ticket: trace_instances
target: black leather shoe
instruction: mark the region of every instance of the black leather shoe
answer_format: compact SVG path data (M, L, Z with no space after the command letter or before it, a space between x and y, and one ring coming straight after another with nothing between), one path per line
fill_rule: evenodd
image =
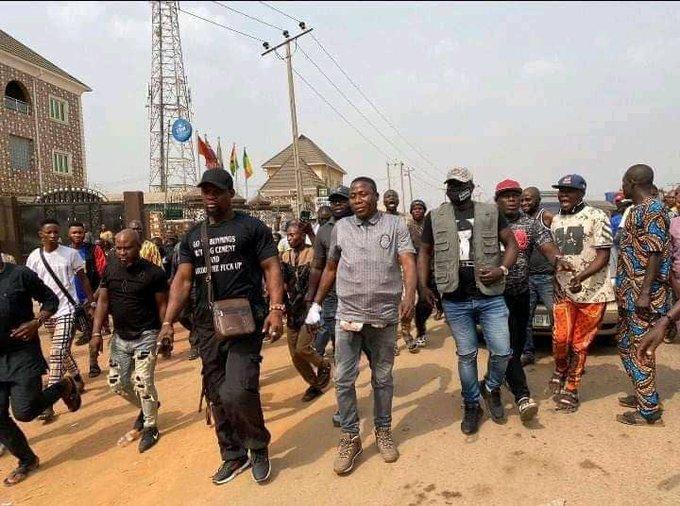
M504 407L502 402L500 388L489 391L483 379L480 383L481 396L484 400L486 407L490 414L493 421L498 424L503 424L507 421L506 419Z
M467 435L475 434L478 430L483 416L483 411L478 402L465 402L464 407L464 415L461 424L461 431Z

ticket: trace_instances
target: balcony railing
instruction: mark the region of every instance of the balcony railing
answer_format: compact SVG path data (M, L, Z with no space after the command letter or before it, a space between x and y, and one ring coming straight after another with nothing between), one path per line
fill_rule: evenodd
M20 100L8 96L4 96L4 107L18 112L24 114L29 114L30 110L29 104Z

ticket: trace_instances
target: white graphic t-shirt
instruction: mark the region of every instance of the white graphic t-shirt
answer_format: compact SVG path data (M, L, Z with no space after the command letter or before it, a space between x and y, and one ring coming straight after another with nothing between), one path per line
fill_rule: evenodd
M567 262L574 267L576 273L583 271L595 258L598 249L610 249L613 244L613 239L610 222L607 216L603 211L586 205L579 211L574 214L557 214L554 218L550 228L556 244ZM614 292L609 273L609 269L607 265L597 273L582 282L582 290L577 293L572 293L569 289L569 283L574 273L561 271L556 272L557 289L556 296L558 300L566 297L578 303L600 303L614 300Z

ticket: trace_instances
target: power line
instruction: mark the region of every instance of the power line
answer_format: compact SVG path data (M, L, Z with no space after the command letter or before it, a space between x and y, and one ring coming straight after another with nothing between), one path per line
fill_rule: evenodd
M401 150L399 146L395 144L392 140L382 133L382 132L363 112L359 107L355 105L352 101L308 54L298 45L298 48L305 57L322 75L331 85L356 111L379 135L399 153L406 156Z
M260 23L266 26L276 29L280 31L284 31L285 29L256 17L255 17L219 2L220 1L213 0L213 4L214 3L228 10L255 21Z
M396 126L380 110L377 106L363 91L359 86L348 74L337 61L316 37L312 34L313 39L327 56L360 94L371 106L375 111L397 134L400 138L424 160L434 168L437 166L432 162L416 147L407 140Z
M272 10L277 12L290 19L298 23L302 21L292 16L273 6L263 1L258 2Z
M388 159L392 157L376 144L351 122L334 106L303 76L294 68L293 71L315 94L330 108L349 126L355 130L364 140L370 144L379 152Z
M235 29L217 22L203 17L191 12L185 10L178 6L178 11L189 15L193 17L204 21L240 35L260 42L265 43L266 41L257 37L241 31Z

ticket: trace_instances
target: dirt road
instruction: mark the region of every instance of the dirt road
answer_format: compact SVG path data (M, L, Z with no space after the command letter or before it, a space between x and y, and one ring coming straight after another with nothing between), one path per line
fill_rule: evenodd
M397 358L393 429L401 452L400 461L390 465L383 463L373 443L369 373L365 361L358 381L364 453L352 475L340 478L333 474L332 465L339 432L330 423L336 404L332 390L310 405L299 402L305 386L291 365L286 346L282 341L266 348L262 379L262 393L267 424L272 433L273 481L263 486L255 484L248 473L219 488L211 484L210 477L220 462L212 429L205 426L203 414L197 413L200 363L186 361L186 333L179 335L174 359L158 362L157 383L163 405L160 416L161 441L150 452L140 456L135 446L116 448L116 440L130 427L136 410L108 392L104 376L88 383L82 410L71 415L60 402L56 407L60 417L47 427L37 422L22 425L42 463L40 471L15 488L0 490L0 504L63 504L70 502L97 504L444 504L591 504L680 504L680 395L680 345L665 346L660 353L659 382L666 409L665 427L626 428L615 421L617 395L629 387L613 347L597 346L588 364L582 391L582 407L577 414L555 413L544 387L552 369L549 355L527 369L531 389L541 405L538 421L530 427L523 426L512 408L507 425L499 426L486 419L478 435L469 439L460 433L460 387L455 366L453 343L444 324L436 323L429 348L414 356L405 351ZM0 457L0 471L3 476L16 464L12 456ZM79 364L86 365L85 349L77 348ZM511 397L506 390L503 397L511 409ZM482 353L479 364L484 364L487 356Z

